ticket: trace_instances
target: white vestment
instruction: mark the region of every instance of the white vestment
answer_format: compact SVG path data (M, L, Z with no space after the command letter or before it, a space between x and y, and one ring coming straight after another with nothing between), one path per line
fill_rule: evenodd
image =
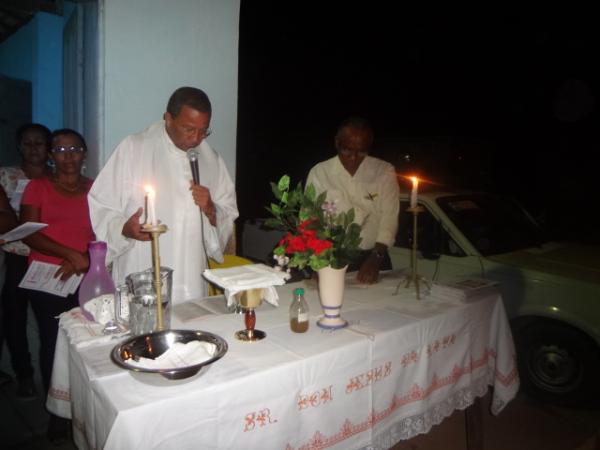
M233 230L233 223L238 214L234 185L222 158L204 141L197 147L200 184L208 188L216 208L217 226L213 227L205 215L194 202L190 189L192 175L186 152L181 150L174 145L166 132L164 121L159 121L140 133L128 136L117 147L96 179L89 193L89 205L92 224L97 239L108 243L108 261L113 263L112 273L114 281L120 285L128 274L152 267L151 243L129 239L122 235L123 224L140 208L144 206L145 186L151 185L156 193L155 199L156 219L168 227L168 231L160 235L159 241L161 265L173 268L173 304L207 295L206 288L202 274L206 267L206 258L203 241L206 242L208 256L220 260L222 252Z

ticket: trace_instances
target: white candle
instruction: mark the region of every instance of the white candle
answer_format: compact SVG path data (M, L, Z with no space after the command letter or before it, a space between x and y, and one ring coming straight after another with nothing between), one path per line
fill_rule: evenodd
M412 189L410 199L410 207L412 208L416 208L417 206L417 201L418 183L419 181L417 177L413 176L412 178L411 176L412 182Z
M156 215L155 208L155 193L154 189L150 186L146 186L146 195L148 199L148 217L150 225L157 225Z
M146 192L144 196L144 222L142 223L147 224L148 222L148 193Z

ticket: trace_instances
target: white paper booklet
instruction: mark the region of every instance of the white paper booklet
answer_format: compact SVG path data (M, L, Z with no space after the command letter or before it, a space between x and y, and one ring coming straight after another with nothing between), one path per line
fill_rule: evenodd
M29 179L22 179L17 181L17 185L11 197L10 202L11 207L17 212L19 212L20 208L21 199L25 189L28 184L31 180Z
M43 262L33 261L30 265L24 277L18 287L46 292L59 296L64 297L74 293L77 289L84 275L74 275L64 282L58 278L54 278L54 275L60 266L53 264Z
M35 222L27 222L23 224L0 236L0 240L8 242L19 240L24 238L48 226L47 224Z

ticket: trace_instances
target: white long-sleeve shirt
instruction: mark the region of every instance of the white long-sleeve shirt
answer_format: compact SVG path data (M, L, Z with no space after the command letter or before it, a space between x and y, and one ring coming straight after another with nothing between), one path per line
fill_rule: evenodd
M151 185L156 193L155 202L156 218L168 227L168 231L160 235L159 241L161 265L173 268L173 304L207 295L202 273L206 267L206 260L203 240L207 245L208 255L218 259L233 230L233 223L238 214L234 185L221 157L204 141L197 147L200 178L200 184L208 188L216 208L216 227L212 226L208 219L194 202L190 189L191 171L186 152L181 150L174 145L166 132L164 121L159 121L140 133L128 136L119 144L96 179L89 194L89 205L92 224L97 239L108 243L108 260L113 262L113 278L117 284L123 283L128 274L152 267L151 243L129 239L122 235L123 224L140 208L144 206L145 186ZM204 240L201 231L201 217L204 223Z
M337 156L313 166L309 174L305 185L314 184L317 194L327 190L327 201L334 201L338 212L342 212L354 207L355 215L355 222L362 225L362 241L360 245L361 249L372 249L377 241L390 247L394 244L398 225L399 203L399 187L396 179L394 167L385 161L372 157L366 156L353 176L345 169Z

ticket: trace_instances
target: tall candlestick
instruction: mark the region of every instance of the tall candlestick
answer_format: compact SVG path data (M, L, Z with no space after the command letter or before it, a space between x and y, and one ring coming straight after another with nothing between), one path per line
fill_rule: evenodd
M412 178L411 176L412 182L412 189L410 199L410 207L414 209L417 205L417 197L418 185L419 181L417 177L413 176Z
M157 225L156 215L155 208L155 193L154 189L150 186L146 186L146 196L148 200L148 207L147 205L149 222L152 225Z

